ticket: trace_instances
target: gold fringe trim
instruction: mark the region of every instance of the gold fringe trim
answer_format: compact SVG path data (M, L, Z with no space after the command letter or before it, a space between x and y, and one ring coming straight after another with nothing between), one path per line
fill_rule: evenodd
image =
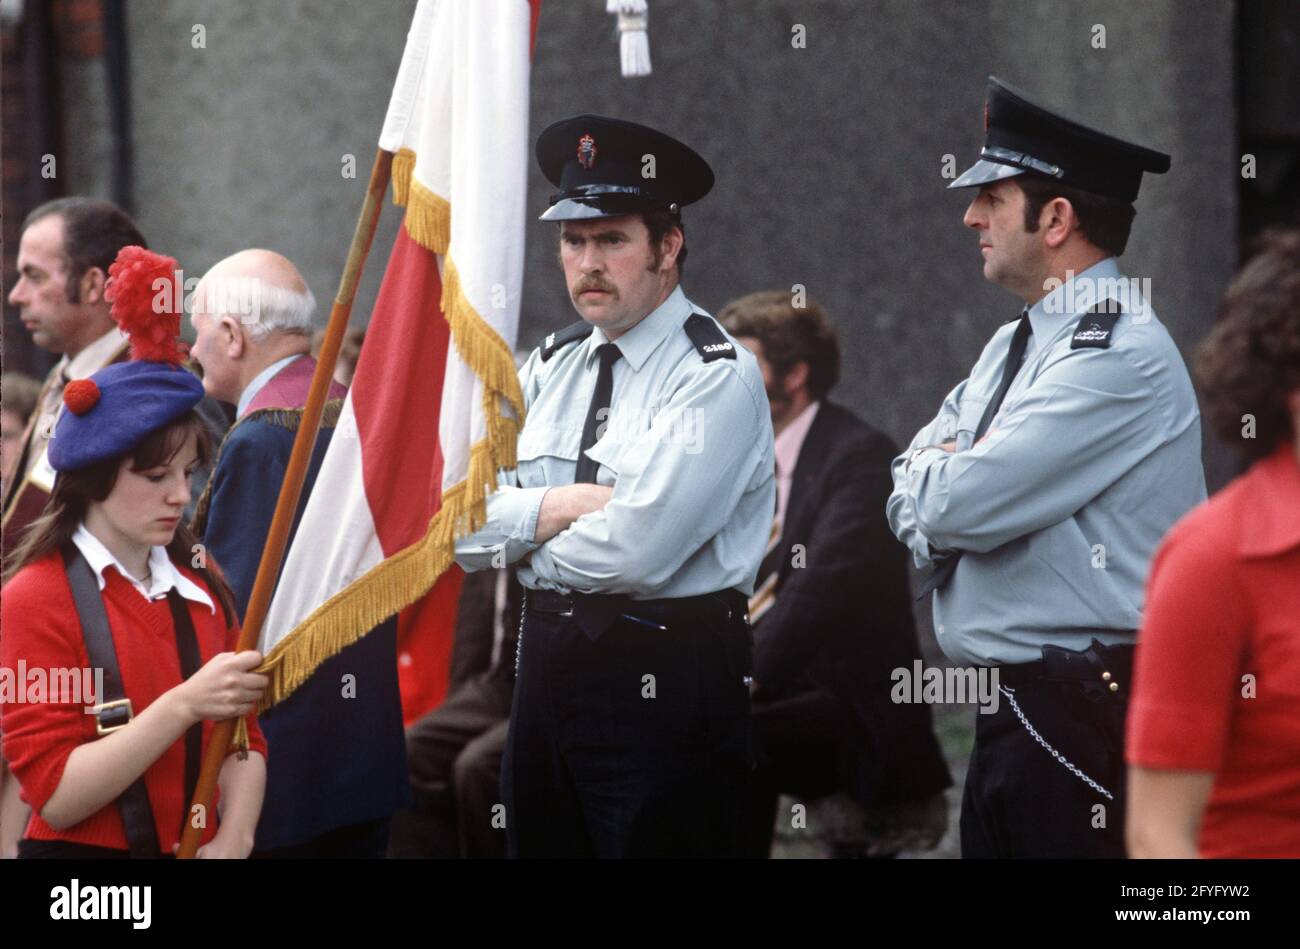
M249 748L249 740L247 718L242 716L236 720L232 737L230 748L239 752L242 756L246 756Z
M467 300L453 260L444 258L442 306L457 352L483 384L483 406L487 431L484 438L472 446L466 479L443 492L442 504L422 539L378 564L314 610L267 653L259 672L271 679L260 706L264 710L287 698L326 660L356 642L377 625L422 598L454 561L454 539L476 531L486 522L486 497L497 488L497 470L515 467L517 439L525 413L511 349ZM423 199L417 181L411 195L417 203ZM513 417L504 413L505 404L514 412ZM433 250L413 233L422 246ZM412 208L408 207L408 232Z
M393 190L393 202L395 206L403 207L407 205L409 194L409 186L413 174L415 161L415 152L407 148L403 148L394 154L390 173Z
M448 201L434 193L412 176L409 185L409 197L404 220L408 233L418 244L436 254L444 255L448 252L451 236L451 207Z

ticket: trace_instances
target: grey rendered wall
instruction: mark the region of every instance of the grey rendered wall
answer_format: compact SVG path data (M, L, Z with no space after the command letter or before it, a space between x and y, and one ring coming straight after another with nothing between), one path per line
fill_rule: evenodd
M1173 153L1172 173L1147 179L1125 268L1151 280L1154 306L1186 353L1205 333L1235 260L1236 176L1232 3L1215 0L992 0L652 0L650 37L655 74L639 81L620 78L611 20L600 0L545 0L537 39L532 100L533 132L567 113L594 111L643 121L676 135L703 152L717 171L718 187L686 216L691 253L685 283L689 294L710 311L751 290L802 284L825 305L844 333L845 373L835 396L903 443L933 413L943 393L964 376L989 334L1019 306L1007 293L982 281L975 237L959 223L967 198L944 190L944 155L962 169L979 150L985 77L994 73L1099 126ZM335 290L414 0L134 1L128 7L134 116L136 201L142 226L154 246L178 256L192 276L242 246L272 246L298 261L323 304ZM528 250L521 347L575 318L554 259L554 227L533 222ZM86 70L68 77L69 141L85 146L70 162L80 190L104 193L101 75ZM353 320L366 321L398 217L389 211L381 227ZM540 213L551 188L533 168L529 204ZM1231 473L1224 454L1207 446L1212 486ZM195 23L206 29L206 49L190 45ZM794 24L806 30L806 49L791 48ZM356 178L339 173L347 154L357 156ZM1095 25L1105 27L1105 49L1094 47Z

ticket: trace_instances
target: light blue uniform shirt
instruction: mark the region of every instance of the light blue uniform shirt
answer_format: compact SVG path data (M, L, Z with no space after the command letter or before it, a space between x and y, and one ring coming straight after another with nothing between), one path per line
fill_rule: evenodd
M1182 514L1205 498L1198 409L1190 379L1175 344L1133 281L1127 282L1128 296L1116 296L1124 287L1115 260L1108 257L1051 292L1028 311L1033 332L1026 356L984 441L972 446L977 422L1000 383L1016 320L997 330L969 375L945 399L939 412L893 463L894 488L886 508L892 531L910 548L919 567L931 565L933 549L965 551L950 581L934 595L934 624L939 645L955 663L993 665L1038 661L1044 643L1083 650L1094 636L1104 644L1130 643L1139 624L1148 564L1162 536ZM1080 316L1105 297L1120 298L1125 310L1113 329L1109 348L1070 348ZM955 439L957 452L914 450Z
M518 439L516 472L502 472L497 490L487 499L487 521L482 529L456 542L456 561L467 571L521 561L518 576L525 587L563 592L622 593L637 599L689 597L733 588L749 596L767 544L775 503L773 430L761 372L752 353L727 335L737 357L705 362L683 327L695 309L678 286L660 306L615 341L623 356L614 364L611 411L589 456L598 462L597 483L615 488L606 508L584 515L542 546L533 541L542 499L549 487L573 484L582 431L600 365L595 349L609 340L598 327L586 339L558 348L547 362L536 349L519 372L528 416Z

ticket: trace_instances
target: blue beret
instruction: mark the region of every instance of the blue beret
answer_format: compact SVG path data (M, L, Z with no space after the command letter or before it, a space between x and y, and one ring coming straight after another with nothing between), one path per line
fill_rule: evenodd
M76 470L104 460L125 455L152 434L191 410L205 396L202 382L191 372L176 364L139 360L110 365L86 379L70 382L64 392L65 409L60 413L49 448L48 459L54 469L61 472Z

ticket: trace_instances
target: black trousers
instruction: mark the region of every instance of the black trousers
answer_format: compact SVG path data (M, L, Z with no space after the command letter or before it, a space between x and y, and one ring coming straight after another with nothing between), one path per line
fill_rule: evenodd
M453 691L444 703L407 728L407 752L414 800L411 807L394 813L388 855L395 858L505 858L506 834L499 821L494 822L493 808L501 804L500 777L512 696L512 683L494 671L470 678Z
M1125 775L1123 755L1123 728L1126 699L1112 695L1099 702L1088 697L1080 683L1039 681L1019 684L1014 690L1014 701L1043 740L1111 795L1108 799L1061 763L1026 730L1006 695L1000 695L996 713L977 713L975 745L967 774L960 821L962 858L1124 858Z
M749 690L744 678L751 668L752 638L742 613L720 601L716 607L649 616L649 623L620 617L594 642L567 617L526 610L521 633L520 660L502 773L510 856L519 857L731 857L741 853L748 783L752 772Z

